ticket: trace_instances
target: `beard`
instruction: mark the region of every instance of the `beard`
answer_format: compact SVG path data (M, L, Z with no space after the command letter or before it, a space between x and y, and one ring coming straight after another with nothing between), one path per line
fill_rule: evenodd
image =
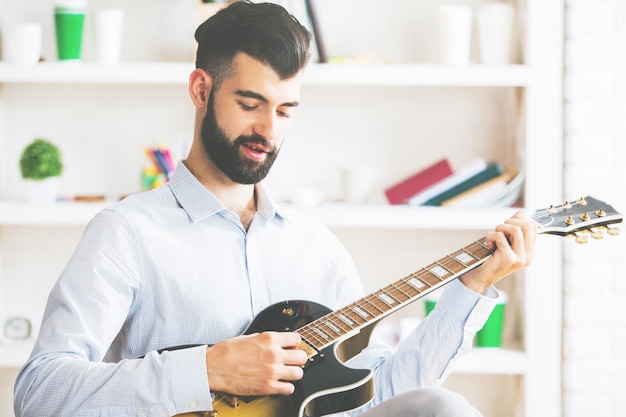
M256 184L266 177L278 155L280 149L272 145L262 137L258 135L246 136L242 135L233 141L230 141L224 130L219 127L215 114L213 94L211 94L207 107L207 111L201 125L201 139L206 156L233 182L241 184ZM241 147L252 144L261 145L267 149L266 158L262 161L254 161L244 156L240 151Z

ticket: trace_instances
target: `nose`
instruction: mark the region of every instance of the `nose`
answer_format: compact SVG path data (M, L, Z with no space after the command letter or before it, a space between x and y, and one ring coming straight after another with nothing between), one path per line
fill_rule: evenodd
M278 135L278 118L275 111L268 111L260 115L253 128L254 133L260 136L269 141L274 140Z

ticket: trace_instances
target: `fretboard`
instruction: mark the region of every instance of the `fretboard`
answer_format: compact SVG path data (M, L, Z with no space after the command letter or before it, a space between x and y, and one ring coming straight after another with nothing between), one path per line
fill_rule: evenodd
M466 272L478 266L486 260L492 253L487 246L483 238L403 278L336 311L330 313L298 329L298 333L313 347L320 350L385 317L442 286Z

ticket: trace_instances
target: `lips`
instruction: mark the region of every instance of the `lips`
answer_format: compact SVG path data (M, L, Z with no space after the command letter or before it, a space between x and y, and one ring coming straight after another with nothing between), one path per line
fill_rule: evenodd
M256 160L263 160L268 152L269 152L268 148L260 144L248 142L243 144L242 148L245 154L250 158Z

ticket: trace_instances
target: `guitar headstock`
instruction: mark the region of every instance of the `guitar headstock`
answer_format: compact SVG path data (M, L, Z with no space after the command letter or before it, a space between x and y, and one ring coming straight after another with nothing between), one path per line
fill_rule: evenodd
M619 228L610 225L622 222L623 216L606 203L589 196L585 196L573 202L566 202L560 205L538 210L531 217L541 225L539 233L545 233L576 238L577 243L586 243L590 237L600 239L604 237L605 233L613 236L619 234Z

